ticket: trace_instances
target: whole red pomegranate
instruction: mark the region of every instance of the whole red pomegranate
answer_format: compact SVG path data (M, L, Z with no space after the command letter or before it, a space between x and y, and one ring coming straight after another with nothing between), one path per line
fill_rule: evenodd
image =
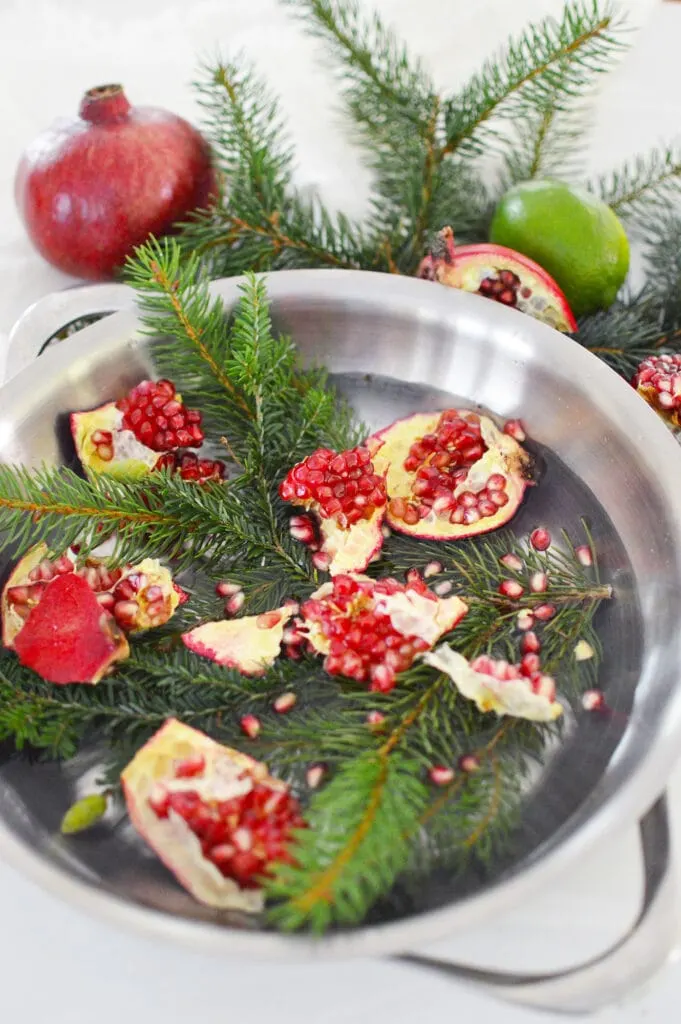
M217 190L209 146L198 131L182 118L161 109L131 106L119 84L90 89L82 100L79 118L61 119L29 145L18 167L15 184L16 202L28 233L38 250L51 264L72 275L93 279L110 279L136 245L142 244L150 234L163 235L193 210L206 207Z

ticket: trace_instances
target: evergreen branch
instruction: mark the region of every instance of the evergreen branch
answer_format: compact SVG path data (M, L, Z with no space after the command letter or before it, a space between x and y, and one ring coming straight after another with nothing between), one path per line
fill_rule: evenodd
M596 182L589 185L590 189L599 195L619 216L635 220L649 212L651 208L664 206L674 202L681 190L681 153L675 148L667 147L661 150L654 150L645 156L639 155L619 169L600 177Z
M580 94L594 74L605 71L621 47L616 37L620 22L609 2L603 3L598 0L581 0L566 5L560 23L549 18L529 27L520 38L509 43L503 54L487 62L458 95L447 102L445 109L445 153L464 152L473 154L480 153L489 139L489 122L496 117L512 118L521 114L528 100L552 94L568 98Z

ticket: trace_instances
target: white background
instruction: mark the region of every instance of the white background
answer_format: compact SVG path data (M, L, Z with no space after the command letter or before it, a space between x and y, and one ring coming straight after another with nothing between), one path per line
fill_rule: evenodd
M299 179L322 186L326 198L352 212L361 211L367 181L354 153L346 144L334 107L333 84L319 63L319 52L272 0L125 0L102 4L84 0L0 0L0 373L9 327L30 301L73 282L44 264L26 242L13 207L12 178L21 148L54 118L76 110L83 90L112 80L124 82L131 102L164 106L193 119L196 114L189 85L199 57L242 48L252 54L282 97L300 156ZM550 1018L503 1006L449 982L390 963L358 962L310 967L234 965L127 935L64 906L0 865L0 1002L2 1019L55 1024L149 1024L221 1019L247 1024L345 1024L407 1024L456 1018L486 1024L538 1024ZM600 950L632 920L636 910L639 878L634 831L610 839L568 878L527 906L481 930L451 939L451 955L492 966L535 970L572 964ZM603 170L638 151L680 134L678 53L681 46L681 4L655 0L633 0L628 6L643 29L619 70L609 78L597 103L587 169ZM561 10L562 0L378 0L375 4L426 61L439 85L454 86L529 17ZM626 1023L675 1021L681 996L681 967L674 963L646 992L637 994L624 1007L607 1011L602 1020ZM676 818L681 807L681 785L677 782Z

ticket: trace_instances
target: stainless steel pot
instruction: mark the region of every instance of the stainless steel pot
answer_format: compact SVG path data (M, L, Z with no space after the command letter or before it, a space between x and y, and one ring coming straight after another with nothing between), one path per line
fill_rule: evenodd
M133 927L194 946L246 956L309 959L392 954L482 984L516 1001L574 1011L599 1006L649 975L668 953L675 925L666 810L661 794L681 744L681 632L678 628L681 585L681 451L668 431L626 383L574 342L514 310L425 282L357 272L296 271L272 274L267 281L277 328L293 335L306 360L326 363L365 419L377 426L416 408L434 408L452 399L483 406L504 417L522 416L545 456L547 476L523 507L517 523L522 530L539 523L576 530L580 515L587 516L616 598L602 614L600 630L606 649L601 681L616 715L580 717L525 804L523 826L513 851L493 879L440 878L369 925L316 940L278 935L204 909L179 890L121 821L107 835L68 844L55 833L60 814L93 764L84 757L67 766L32 765L8 758L0 771L0 852L65 899ZM124 286L92 286L50 297L29 310L12 333L9 363L12 380L0 393L0 459L30 464L68 458L64 413L103 402L148 372L153 342L140 336L131 294ZM436 961L413 952L424 944L495 916L504 908L528 898L540 883L567 870L612 828L640 819L646 890L639 920L617 948L578 970L543 976L504 975ZM123 309L40 354L46 338L63 325L83 315ZM237 280L213 283L228 308L237 301Z

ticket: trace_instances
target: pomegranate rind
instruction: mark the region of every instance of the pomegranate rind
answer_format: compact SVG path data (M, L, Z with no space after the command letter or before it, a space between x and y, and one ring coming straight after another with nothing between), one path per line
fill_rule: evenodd
M55 578L49 582L40 601L31 612L23 627L14 639L14 649L21 663L36 672L46 681L60 685L74 683L97 683L115 663L129 657L129 647L125 637L112 616L101 608L93 591L79 575L69 573Z
M98 475L107 475L122 479L138 479L152 472L161 454L141 443L130 430L121 428L123 414L114 403L108 403L91 411L75 412L70 415L71 432L78 457L86 471ZM97 447L92 440L92 435L98 430L109 432L113 435L113 458L109 461L102 460L98 455Z
M291 607L283 606L264 616L246 616L236 619L207 622L182 635L182 640L188 649L225 667L233 668L247 676L260 676L272 665L280 653L286 623L291 617ZM279 621L270 626L263 625L268 614L279 614Z
M50 554L46 544L42 543L32 548L17 564L10 575L3 589L2 598L2 643L5 648L12 648L15 638L23 627L26 621L17 614L7 597L8 591L12 588L25 585L29 582L29 574L34 569Z
M441 253L426 255L419 270L419 276L433 279L446 286L478 294L482 281L486 278L498 276L500 271L509 270L520 278L521 284L515 308L561 331L573 333L577 332L578 325L565 294L555 280L539 264L515 250L491 243L483 243L455 246L451 229L444 228L440 235ZM530 296L523 295L523 288L530 290Z
M264 902L262 891L254 888L243 889L232 879L225 877L212 862L203 856L199 840L183 820L171 812L166 819L159 818L148 801L157 785L173 778L176 763L196 754L204 755L206 766L203 774L207 780L226 762L235 769L234 775L246 772L253 781L265 783L274 791L287 791L286 784L270 776L265 765L238 751L219 744L204 734L174 719L169 719L135 756L122 773L121 780L130 820L137 831L184 888L203 904L220 909L234 909L252 913L261 912ZM200 780L190 779L188 788L199 789ZM230 793L221 793L221 799L230 799Z
M330 576L342 574L361 572L379 555L383 544L382 526L385 516L385 506L374 509L370 518L361 520L346 529L341 528L333 519L320 519L321 551L329 556L331 560L328 569Z
M455 540L496 530L510 521L517 511L523 499L527 485L526 475L531 461L529 455L516 440L500 431L489 417L480 415L481 435L488 449L470 469L466 478L456 489L460 493L466 490L478 492L492 474L501 473L506 479L506 491L509 500L496 514L482 518L474 524L456 524L430 510L428 515L411 525L393 515L390 508L390 500L397 498L418 502L411 492L415 475L404 470L404 462L414 441L427 434L435 432L442 413L418 413L397 421L377 434L375 439L381 444L373 458L376 471L385 473L388 498L385 522L396 531L416 538L434 540Z
M466 603L457 596L442 598L432 594L425 596L407 587L404 592L393 594L376 594L374 609L388 616L394 629L404 636L418 636L432 646L443 636L452 630L468 611ZM302 624L299 628L304 634L314 651L322 655L328 655L331 642L319 623L307 620L303 615ZM325 583L312 595L311 600L323 600L333 594L333 583ZM369 577L358 574L352 574L357 581L370 581Z
M496 677L473 669L466 658L446 644L425 654L422 659L429 665L448 675L462 696L474 702L481 713L494 712L500 717L509 716L537 722L549 722L555 720L563 714L563 707L558 701L532 691L529 679L523 678L518 679L500 680Z

